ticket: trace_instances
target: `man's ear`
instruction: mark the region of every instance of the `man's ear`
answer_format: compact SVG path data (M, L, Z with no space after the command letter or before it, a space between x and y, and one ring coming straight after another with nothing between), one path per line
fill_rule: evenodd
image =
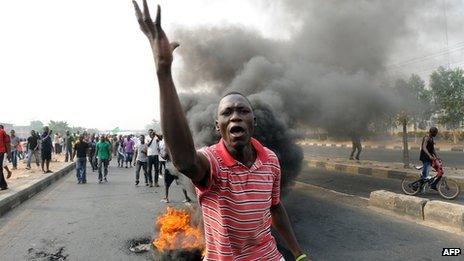
M219 133L220 130L217 118L215 121L215 127L216 131L218 131Z

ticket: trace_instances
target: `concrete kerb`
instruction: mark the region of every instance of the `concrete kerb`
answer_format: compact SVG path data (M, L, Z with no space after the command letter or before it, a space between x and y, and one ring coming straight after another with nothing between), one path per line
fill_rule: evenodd
M22 203L32 197L39 192L43 190L56 181L70 172L75 168L75 163L73 163L58 171L48 175L41 179L35 180L17 187L15 192L5 197L0 200L0 216L1 216Z
M434 200L430 200L407 195L399 194L384 190L372 191L369 198L369 206L384 211L408 217L421 222L426 225L434 227L437 225L444 230L452 232L464 232L464 206L457 204Z
M391 211L397 214L402 215L418 220L424 220L424 207L429 200L412 196L404 195L382 190L371 192L369 200L369 206L379 208L385 210Z
M392 170L384 168L375 168L364 166L360 166L351 164L339 163L321 160L308 159L307 162L308 166L318 168L329 170L334 170L350 174L356 174L372 176L376 177L401 180L405 177L409 175L418 175L418 171L408 170L403 171L401 170ZM457 182L461 188L464 188L464 177L446 176L449 179L453 180Z
M445 226L460 230L462 232L464 232L464 206L456 204L440 201L433 200L427 203L424 208L424 220L428 222L437 223L443 226Z

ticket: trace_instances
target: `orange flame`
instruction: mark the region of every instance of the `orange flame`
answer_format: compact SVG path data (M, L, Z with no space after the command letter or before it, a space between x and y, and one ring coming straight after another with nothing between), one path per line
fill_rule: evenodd
M199 249L204 250L204 239L200 228L191 226L191 215L189 211L182 209L175 209L171 207L168 207L165 214L157 218L156 227L159 228L158 238L153 241L153 244L159 252L163 252L168 250L183 249Z

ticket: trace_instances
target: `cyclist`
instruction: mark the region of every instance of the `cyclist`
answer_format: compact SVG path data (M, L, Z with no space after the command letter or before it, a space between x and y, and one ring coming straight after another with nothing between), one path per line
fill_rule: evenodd
M431 127L429 131L428 135L424 136L422 140L422 142L420 154L420 161L422 161L423 165L422 172L422 176L421 176L423 180L427 179L429 171L432 165L432 162L438 158L438 155L437 155L434 147L435 143L434 139L437 135L439 130L435 127ZM431 188L436 190L436 185Z

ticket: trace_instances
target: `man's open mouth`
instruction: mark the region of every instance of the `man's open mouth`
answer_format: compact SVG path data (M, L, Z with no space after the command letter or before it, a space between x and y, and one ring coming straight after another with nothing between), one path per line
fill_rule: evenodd
M234 126L230 128L230 133L232 137L239 137L243 136L246 132L245 128L244 128L240 126Z

